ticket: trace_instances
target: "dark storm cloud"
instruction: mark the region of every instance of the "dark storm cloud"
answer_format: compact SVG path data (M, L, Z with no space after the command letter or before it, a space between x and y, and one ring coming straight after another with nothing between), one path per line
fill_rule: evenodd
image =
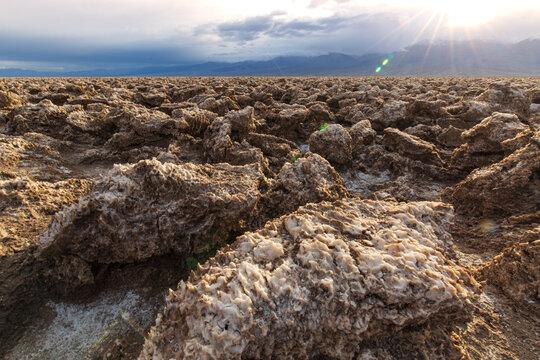
M253 40L271 29L274 23L273 19L274 15L268 15L264 16L259 16L248 18L244 20L235 22L228 22L220 24L216 28L219 35L223 38L233 39L237 41L248 41Z
M321 32L329 33L350 25L366 16L361 16L345 17L336 15L324 18L309 20L294 19L285 21L278 18L281 13L273 13L266 15L247 18L239 21L222 23L213 28L211 27L205 27L204 33L215 33L223 39L241 42L251 41L264 36L279 38L301 37L315 35Z

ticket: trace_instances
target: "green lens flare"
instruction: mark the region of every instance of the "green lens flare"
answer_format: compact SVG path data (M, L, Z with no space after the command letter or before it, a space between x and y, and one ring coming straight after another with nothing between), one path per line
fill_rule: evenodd
M387 59L389 58L385 59L382 63L383 66L385 66L389 63L389 59Z
M376 68L375 72L378 73L382 70L382 67L380 66Z

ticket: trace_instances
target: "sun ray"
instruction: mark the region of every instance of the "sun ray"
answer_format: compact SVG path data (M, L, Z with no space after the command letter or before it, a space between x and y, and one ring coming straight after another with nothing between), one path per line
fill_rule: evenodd
M455 69L455 65L454 60L455 56L454 51L454 28L452 27L451 26L449 30L449 34L450 44L449 42L450 48L450 55L451 69L451 73L454 73Z
M370 49L375 48L390 37L401 30L402 30L414 20L426 12L428 10L422 9L419 11L411 17L402 22L400 25L395 28L390 32L372 44L367 48L368 52Z
M481 60L477 50L475 46L475 44L474 40L471 36L470 32L468 28L465 28L465 32L469 45L476 60L477 64L481 64Z
M424 25L417 35L413 40L411 43L411 44L415 44L420 38L427 29L431 23L437 15L437 13L433 13L433 14Z
M440 14L439 12L439 18L432 35L427 49L421 64L421 68L422 70L424 66L431 50L433 44L438 33L440 27L442 23L443 18L445 18L445 14L441 12Z

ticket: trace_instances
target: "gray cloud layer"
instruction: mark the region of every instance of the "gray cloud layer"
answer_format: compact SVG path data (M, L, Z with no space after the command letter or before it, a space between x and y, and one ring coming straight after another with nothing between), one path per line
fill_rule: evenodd
M3 61L57 64L71 69L96 67L109 68L193 63L207 61L234 61L248 59L258 59L281 55L314 55L332 52L340 52L357 55L372 52L386 52L402 49L413 42L429 39L449 39L450 29L441 26L437 35L433 36L439 18L435 17L429 22L433 14L427 12L415 17L415 13L394 11L353 13L347 15L340 13L318 18L291 17L279 10L265 15L255 16L233 21L201 25L189 31L162 34L158 37L149 35L138 41L134 34L127 38L112 36L106 39L96 36L62 38L51 36L23 36L5 31L0 34L0 67ZM526 38L540 37L540 31L537 24L540 19L540 11L502 15L490 24L492 30L483 27L467 30L454 30L452 35L459 39L476 38L482 39L494 38L492 31L504 40L516 41ZM310 7L335 6L348 0L312 0ZM425 26L423 34L419 35Z
M274 13L264 16L257 16L234 22L228 22L220 24L214 27L205 27L207 32L215 33L223 39L242 42L254 40L261 37L266 36L277 38L284 38L314 36L322 32L327 34L348 26L349 26L365 16L358 16L346 17L336 15L324 18L309 20L294 19L292 20L281 20L276 18L283 13Z

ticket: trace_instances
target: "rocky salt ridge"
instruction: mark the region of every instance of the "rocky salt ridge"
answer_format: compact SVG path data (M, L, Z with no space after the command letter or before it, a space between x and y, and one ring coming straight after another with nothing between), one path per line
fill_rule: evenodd
M240 236L233 245L222 250L167 297L166 307L158 317L139 359L308 359L318 354L351 360L361 349L361 341L434 319L440 314L461 316L469 310L475 283L465 270L452 262L447 251L452 245L448 231L452 218L452 209L444 204L423 202L404 204L353 199L306 206L294 213L268 223L262 230Z
M347 195L343 181L326 160L315 154L310 154L297 162L283 167L277 180L269 183L258 164L234 166L228 164L202 165L187 163L176 164L155 160L144 160L132 165L118 165L104 177L94 184L90 195L81 199L79 203L56 213L48 229L41 235L36 257L47 264L44 274L50 281L61 284L66 293L94 283L92 266L107 264L122 264L140 262L162 255L174 254L181 259L223 245L237 234L265 222L272 217L289 212L306 203L336 199Z

